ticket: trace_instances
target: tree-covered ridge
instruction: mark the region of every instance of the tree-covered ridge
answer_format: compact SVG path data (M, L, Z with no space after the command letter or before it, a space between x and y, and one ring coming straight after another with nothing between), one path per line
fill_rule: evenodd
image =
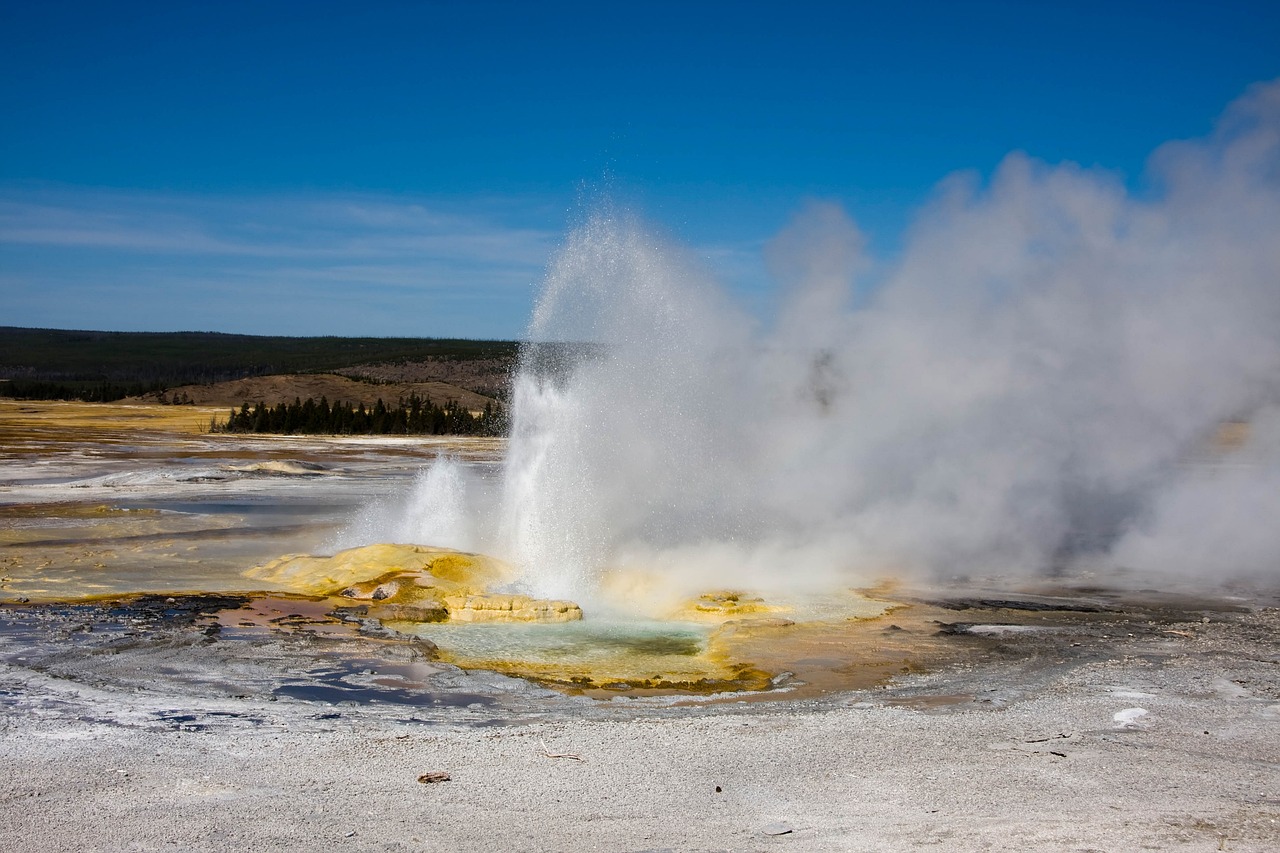
M330 372L358 365L400 362L498 359L514 364L520 345L513 341L481 341L464 339L258 336L204 332L117 332L32 329L0 326L0 377L14 380L159 385L164 387L209 383L269 374Z
M352 435L470 435L493 436L502 434L505 428L505 413L500 405L487 405L482 413L473 414L451 400L440 406L414 395L406 400L400 400L395 408L388 407L380 398L371 408L338 401L331 405L323 396L318 403L311 398L271 407L260 402L252 408L246 403L237 411L232 411L226 424L213 424L215 431L245 433Z
M0 396L23 400L77 400L85 402L112 402L128 397L164 391L165 387L159 383L121 383L106 381L70 381L60 382L41 380L0 380Z

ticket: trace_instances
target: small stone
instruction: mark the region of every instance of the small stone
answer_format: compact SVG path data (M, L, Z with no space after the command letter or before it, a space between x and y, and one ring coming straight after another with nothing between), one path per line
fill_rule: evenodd
M445 772L428 772L419 776L417 782L427 784L450 781L451 777L449 773Z

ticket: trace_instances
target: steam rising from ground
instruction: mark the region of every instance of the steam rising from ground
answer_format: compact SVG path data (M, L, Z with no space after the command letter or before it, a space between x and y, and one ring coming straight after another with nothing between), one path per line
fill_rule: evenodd
M570 350L528 349L515 384L513 437L496 508L470 510L493 516L493 528L472 524L472 540L447 543L498 552L521 565L534 592L560 596L587 595L608 567L642 567L696 585L815 581L909 571L950 574L1032 572L1075 564L1216 581L1236 574L1276 577L1280 556L1280 250L1280 82L1257 86L1230 107L1210 139L1164 145L1151 159L1152 194L1136 198L1111 174L1010 154L986 186L966 175L946 181L911 233L901 259L880 270L872 297L853 308L852 289L873 268L856 225L835 205L811 204L768 248L767 259L783 295L777 317L762 325L726 295L696 261L628 215L601 211L571 236L550 271L530 329L533 342L590 341L600 346ZM1254 423L1251 443L1233 455L1212 448L1219 423L1238 417Z

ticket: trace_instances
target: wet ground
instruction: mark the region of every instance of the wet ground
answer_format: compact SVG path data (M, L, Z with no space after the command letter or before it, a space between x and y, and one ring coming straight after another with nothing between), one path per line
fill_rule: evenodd
M182 407L134 407L0 401L0 659L9 667L78 683L189 695L301 699L325 706L384 704L413 714L443 713L484 722L569 706L581 712L607 697L633 708L689 704L840 701L853 690L928 709L998 708L1035 684L1096 662L1137 655L1154 667L1201 654L1236 630L1242 647L1271 641L1260 627L1274 623L1275 594L1257 590L1208 597L1103 588L1061 578L1036 582L953 581L940 590L900 588L865 592L862 601L882 599L881 615L852 617L853 605L823 617L720 629L716 639L747 676L694 690L647 689L571 674L598 653L670 661L707 652L715 625L616 626L590 622L557 626L385 625L310 599L247 594L242 570L288 553L329 551L358 510L380 503L393 507L428 462L445 452L484 472L496 470L503 446L494 440L352 439L226 436L203 432L211 414Z
M879 619L802 626L799 633L769 637L738 651L774 677L768 689L697 694L663 690L582 689L483 670L465 669L447 662L433 643L306 599L206 594L185 596L152 595L93 601L0 606L0 660L11 681L26 675L56 679L61 684L172 697L177 707L196 699L270 701L286 698L314 703L317 719L338 718L350 708L376 706L405 720L468 725L510 724L551 713L597 716L657 713L671 707L802 703L812 708L868 701L934 712L1001 709L1092 666L1137 661L1156 678L1167 667L1205 666L1220 682L1263 696L1280 697L1280 609L1222 601L1153 600L1152 596L976 598L968 596L903 596L914 601ZM188 729L228 723L228 719L168 718L158 712L154 725ZM34 697L15 687L0 697L0 704L30 702ZM1249 676L1231 679L1243 664Z
M0 400L0 600L64 600L81 596L146 591L194 592L239 590L245 586L240 571L287 553L313 553L333 547L333 540L364 508L399 501L428 462L445 453L485 471L497 465L502 443L492 439L242 436L207 433L210 418L226 413L183 406L134 406Z

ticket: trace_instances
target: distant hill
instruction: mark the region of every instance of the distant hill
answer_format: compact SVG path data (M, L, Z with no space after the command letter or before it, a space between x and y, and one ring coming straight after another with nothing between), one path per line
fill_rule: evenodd
M110 332L0 327L0 381L0 395L108 400L187 387L282 374L341 374L368 382L414 384L443 382L484 397L503 398L509 374L518 356L519 344L513 341L482 341L465 339L253 336L205 332Z
M128 397L125 401L186 404L238 408L244 403L254 404L261 402L271 406L310 398L318 402L323 397L331 404L341 401L370 408L380 399L388 406L394 406L401 400L407 400L414 395L440 406L451 401L471 412L483 411L494 399L442 381L372 383L330 373L326 374L286 374L255 377L205 385L184 385L136 397Z

